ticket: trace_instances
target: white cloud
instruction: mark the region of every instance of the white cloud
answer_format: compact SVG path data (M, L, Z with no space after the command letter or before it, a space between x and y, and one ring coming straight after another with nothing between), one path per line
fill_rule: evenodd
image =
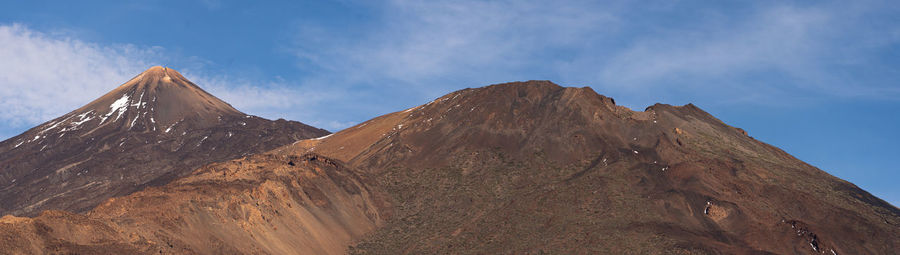
M163 53L164 49L157 47L141 47L133 45L102 45L83 41L71 36L38 32L20 24L0 25L0 72L0 118L6 129L0 138L12 136L8 132L18 132L62 115L84 105L108 92L166 57ZM198 85L244 112L269 118L293 118L314 116L305 111L295 111L328 97L284 82L269 82L260 84L222 75L212 75L202 71L182 70L186 76Z
M821 56L823 34L820 30L829 22L829 16L825 13L814 10L804 10L792 8L773 8L733 26L719 27L711 31L698 32L689 30L677 30L647 38L642 38L636 41L629 47L611 59L601 74L608 83L632 86L650 86L674 79L695 78L712 79L718 78L731 79L740 74L759 71L782 72L790 76L806 78L824 74L815 71L817 56Z
M252 114L271 119L283 118L303 121L318 117L315 109L339 94L329 91L311 88L280 80L265 82L255 82L225 75L214 75L192 70L185 70L181 72L187 78L210 93L230 104L237 109Z
M641 108L649 103L668 100L660 97L671 93L690 103L720 99L739 104L776 101L811 94L866 97L898 97L900 89L882 81L893 80L889 64L879 71L871 58L900 40L900 30L890 24L865 24L867 15L884 4L794 6L780 3L751 4L740 11L719 7L693 12L708 18L666 16L665 7L675 10L702 9L704 5L682 6L678 3L650 5L617 2L508 0L492 1L414 1L394 0L376 3L350 1L371 7L372 19L349 28L301 23L290 51L298 57L300 68L308 76L299 81L252 81L211 72L204 65L182 72L196 83L245 112L269 118L283 117L335 129L394 110L410 107L456 89L517 80L548 79L570 86L593 85L599 92L616 96L619 102ZM0 25L0 120L15 126L31 126L81 106L138 73L163 56L164 49L129 45L100 45L65 36L43 34L19 25ZM866 76L854 75L852 68L866 68Z
M27 126L43 122L73 110L89 102L146 69L148 60L156 53L154 48L143 49L130 45L102 46L67 37L56 37L34 31L22 25L0 25L0 67L0 120L12 126Z
M307 24L298 29L295 51L302 68L319 68L336 83L406 89L429 97L455 89L516 80L549 79L570 86L592 85L601 92L623 97L620 101L630 105L643 105L664 100L661 95L672 93L693 102L726 101L739 104L798 102L806 97L899 98L897 87L887 82L896 78L893 71L872 69L883 49L898 42L897 29L890 25L872 26L870 16L885 6L884 2L797 4L774 2L743 3L719 3L714 6L683 2L659 4L568 1L416 1L393 0L376 6L378 14L364 26L351 29ZM865 68L866 76L851 74ZM879 14L889 17L894 11Z
M531 71L538 69L551 69L557 62L554 50L563 50L583 47L593 39L618 29L620 20L596 8L583 8L582 4L595 5L586 1L571 1L567 4L544 1L445 1L409 1L397 0L377 3L354 1L350 4L368 5L373 13L373 18L355 27L343 27L313 22L298 23L293 43L288 50L298 58L299 68L309 74L303 84L309 88L321 89L337 95L327 104L317 105L318 117L311 118L311 123L334 130L383 114L417 105L457 89L518 80L549 79L553 77Z
M405 87L420 87L432 81L478 81L477 85L493 81L499 82L519 78L522 71L537 66L554 64L535 61L548 57L539 55L555 48L581 47L585 40L615 29L618 21L601 10L584 8L579 4L562 4L544 1L408 1L399 0L386 2L376 23L357 34L348 34L329 28L306 25L299 28L295 53L302 61L304 67L311 65L335 73L340 73L342 81L351 83L375 79L402 82Z

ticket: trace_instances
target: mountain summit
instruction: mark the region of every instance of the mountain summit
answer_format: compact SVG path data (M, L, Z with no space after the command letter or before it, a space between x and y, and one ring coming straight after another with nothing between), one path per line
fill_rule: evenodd
M69 114L76 117L63 120L63 126L68 121L75 122L80 124L98 119L96 127L127 120L114 125L128 129L171 132L178 124L189 125L193 128L215 125L222 118L230 118L246 116L228 104L203 90L185 78L176 70L163 67L155 66L136 76L127 82L103 96Z
M420 106L381 116L328 136L303 140L264 153L205 166L165 185L110 199L83 215L49 210L34 218L0 217L0 247L13 253L182 254L714 254L893 254L900 248L900 210L847 182L830 175L719 120L692 104L681 106L657 104L636 112L589 88L562 87L547 81L528 81L456 91Z
M0 143L0 214L34 215L44 209L62 209L77 212L84 212L111 196L128 194L148 186L161 185L202 165L264 151L302 139L322 136L330 133L298 122L281 120L272 121L242 113L227 103L206 92L173 69L154 66L97 99L78 109Z
M394 217L353 250L360 254L454 254L458 253L579 254L893 254L900 248L900 210L854 185L807 164L781 150L750 137L745 131L728 125L692 104L681 106L657 104L638 112L616 104L612 98L598 94L590 88L561 87L546 80L509 83L456 91L424 105L382 116L323 138L299 143L286 150L311 152L335 158L377 176L377 181L394 199Z

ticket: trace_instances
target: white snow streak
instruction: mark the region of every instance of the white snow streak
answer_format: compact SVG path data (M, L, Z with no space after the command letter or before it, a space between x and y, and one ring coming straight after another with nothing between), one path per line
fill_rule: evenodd
M145 105L144 101L143 103L142 101L144 92L142 91L139 97L139 100L135 103L130 106L137 106L139 108Z
M321 140L329 137L333 135L333 133L331 134L316 138L312 138L311 140Z
M169 127L165 130L165 133L167 133L171 131L175 126L181 122L181 120L178 121L174 123Z
M204 136L201 140L197 145L198 146L200 146L208 137L209 136Z
M123 96L114 102L110 105L110 112L107 113L103 118L101 122L102 124L107 119L114 113L117 113L117 118L113 121L117 121L122 115L127 110L128 102L130 98L128 94L123 94Z
M141 115L137 115L131 123L129 130L136 124L136 122L140 116Z
M88 114L92 114L93 112L93 110L86 112L79 115L78 114L79 120L79 121L72 122L72 125L70 126L79 126L84 123L94 118L92 117L87 117Z
M47 131L51 130L55 128L70 118L71 118L71 116L61 121L57 122L51 122L51 123L50 127L46 128L38 133L43 133Z

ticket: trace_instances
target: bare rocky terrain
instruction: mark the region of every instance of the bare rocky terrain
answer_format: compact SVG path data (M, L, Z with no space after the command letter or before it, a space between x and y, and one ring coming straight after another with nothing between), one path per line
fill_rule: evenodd
M394 200L394 218L350 251L357 254L783 254L895 254L900 248L900 210L847 182L834 177L748 135L745 131L726 124L693 105L677 106L658 104L637 112L615 104L614 99L599 95L589 88L565 88L544 80L460 90L421 106L379 117L324 138L297 144L291 149L328 155L373 175Z
M150 186L160 186L185 175L205 164L237 158L254 153L264 152L302 139L323 136L330 132L297 122L281 120L272 121L242 113L221 100L204 91L174 70L158 66L149 69L87 105L0 143L0 215L34 216L47 209L64 210L77 213L86 212L109 197L126 195Z
M315 154L290 155L264 153L226 162L216 163L200 168L189 176L160 187L151 187L124 197L112 198L85 214L51 210L32 218L6 216L0 219L0 253L8 254L344 254L348 245L381 225L390 212L385 195L369 186L371 182L338 162Z
M164 184L110 199L85 213L46 210L35 217L4 216L0 221L0 248L13 254L108 254L112 253L177 254L733 254L895 254L900 248L900 210L850 183L830 175L719 120L694 105L676 106L657 104L638 112L615 104L614 100L586 88L562 87L547 81L528 81L455 91L424 105L375 118L328 136L296 141L273 150L205 166L181 174Z

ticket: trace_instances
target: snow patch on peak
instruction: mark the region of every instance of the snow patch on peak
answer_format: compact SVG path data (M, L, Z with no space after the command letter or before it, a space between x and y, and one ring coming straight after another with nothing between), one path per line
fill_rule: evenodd
M49 126L38 132L39 134L43 134L47 132L58 128L62 126L64 127L58 132L64 132L76 128L82 124L93 119L93 116L88 116L93 114L94 112L93 110L76 115L71 115L59 121L53 121L46 124L43 126Z
M67 118L57 122L51 122L48 124L49 126L38 133L44 133L53 129L57 127L64 122L70 118L72 116L68 117Z
M139 108L141 108L147 104L143 102L143 98L144 92L142 91L139 97L138 101L133 104L131 104L131 106L135 106Z
M140 116L141 115L137 115L131 123L129 129L130 131L132 127L135 127L133 126L137 123L136 122Z
M94 117L88 117L89 114L93 114L94 111L92 110L78 115L79 120L77 121L72 122L73 127L74 126L78 126L82 124L87 121L91 120Z
M16 145L14 148L16 148L25 143L30 143L38 140L42 138L42 136L38 135L32 139L25 141L23 141Z
M117 100L113 102L110 106L110 110L107 114L102 117L101 123L104 123L108 118L112 116L113 112L117 114L115 121L116 121L124 114L127 109L128 103L131 97L127 94L123 94L123 96Z

